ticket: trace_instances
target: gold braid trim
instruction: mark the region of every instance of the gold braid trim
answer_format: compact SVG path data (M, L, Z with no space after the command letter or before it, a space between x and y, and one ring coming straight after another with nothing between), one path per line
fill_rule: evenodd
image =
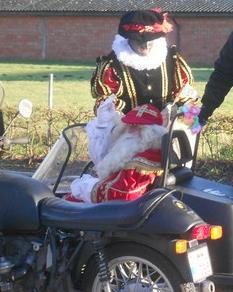
M166 100L165 100L168 94L168 82L167 67L165 62L163 62L161 66L161 73L162 77L161 79L162 85L161 83L162 90L162 94L163 104L167 103L166 102Z
M125 165L124 169L135 169L138 173L147 175L145 174L155 173L160 176L163 172L162 168L160 163L155 163L145 159L146 158L141 158L137 157Z
M107 96L111 95L111 91L109 87L105 84L102 82L103 78L104 75L107 70L110 66L110 63L108 62L104 62L99 71L99 79L98 81L101 88L105 96Z
M95 113L97 111L95 110L99 107L100 103L104 101L108 96L112 94L111 90L110 89L103 81L103 77L107 69L111 67L112 61L113 60L108 61L107 59L107 61L99 63L96 70L96 75L94 79L94 83L91 87L92 96L96 98L97 98L94 108ZM115 95L117 96L117 97L122 95L123 91L123 86L121 80L120 83L118 90ZM103 92L103 95L101 96L97 89L97 81L98 83L98 84L101 88ZM125 104L122 100L122 102L119 102L119 98L118 101L120 108L116 108L119 109L124 108ZM113 67L113 70L116 75L119 79L120 81L120 78L115 69Z
M126 103L124 103L126 102L120 99L117 99L116 104L116 110L121 111L124 109Z
M136 92L134 84L130 73L127 67L120 63L120 64L122 71L123 75L126 85L127 90L131 101L131 108L133 108L137 106Z
M184 59L178 54L178 60L180 65L180 69L183 70L188 78L188 83L191 84L193 83L193 76L190 68Z
M96 69L96 71L94 79L94 83L91 89L92 93L93 96L97 98L100 97L100 94L98 90L97 89L97 83L101 88L103 92L102 97L104 97L104 99L112 93L108 85L106 85L103 81L103 77L105 73L111 65L112 61L107 61L109 60L104 61L102 60L98 65ZM118 91L121 90L122 90L121 85Z
M118 74L114 67L112 67L114 73L118 78L120 80L120 84L118 90L115 94L117 97L121 96L123 93L123 87L121 79Z
M175 60L176 64L175 77L176 89L180 89L182 87L183 83L183 81L181 73L181 69L180 64L177 59L177 56Z
M96 183L93 187L91 191L91 201L94 203L98 202L97 201L97 191L102 182L103 181L100 181Z
M100 79L102 74L103 68L104 70L104 64L107 62L103 63L102 62L97 66L94 79L94 83L91 90L92 90L92 95L96 97L96 98L100 97L100 95L97 89L97 80L102 89L105 95L105 88L103 88L102 83Z
M112 180L107 183L106 183L104 191L104 197L103 201L108 201L108 193L109 189L113 189L112 186L115 182L119 180L121 173L120 171L117 176Z

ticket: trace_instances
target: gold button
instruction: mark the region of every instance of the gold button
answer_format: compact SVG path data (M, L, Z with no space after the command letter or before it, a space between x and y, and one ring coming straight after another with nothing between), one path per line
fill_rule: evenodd
M150 90L152 89L151 85L148 85L147 89L148 87L148 90Z

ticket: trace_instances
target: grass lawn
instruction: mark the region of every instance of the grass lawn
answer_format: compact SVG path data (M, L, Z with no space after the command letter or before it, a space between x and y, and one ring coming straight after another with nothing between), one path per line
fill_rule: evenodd
M94 62L82 64L83 63L68 63L60 62L62 63L46 62L4 62L0 61L0 79L5 89L5 98L4 105L17 105L18 101L23 98L27 98L31 100L35 107L46 107L48 103L49 74L54 74L53 91L53 104L54 108L71 109L75 106L82 107L88 109L92 108L93 100L91 97L89 83L90 78L95 66Z
M202 67L192 67L193 77L194 75L194 82L195 80L194 86L197 90L200 96L204 95L203 94L206 83L213 69L214 68ZM228 113L233 114L233 89L231 89L231 90L227 96L226 97L223 103L220 108L215 111L215 113Z
M0 61L0 79L5 89L6 94L4 104L7 105L17 105L18 101L23 98L27 98L31 100L35 107L46 107L48 103L49 74L54 73L53 94L53 104L54 108L64 109L68 110L78 106L87 109L91 109L95 101L91 98L89 81L95 66L94 62L85 63L77 62L51 62L9 61ZM212 68L192 67L195 81L195 86L201 97L203 93L205 85L212 70ZM233 91L231 91L219 111L229 112L233 112Z

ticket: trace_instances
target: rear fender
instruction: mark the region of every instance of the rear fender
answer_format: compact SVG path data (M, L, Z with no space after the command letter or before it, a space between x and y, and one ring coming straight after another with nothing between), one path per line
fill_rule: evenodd
M183 195L183 201L199 214L207 223L214 225L221 225L223 228L223 237L219 240L211 240L208 245L213 266L214 273L229 274L233 274L233 186L220 183L196 176L194 176L191 180L184 182L176 187Z
M198 224L203 223L203 220L188 206L183 202L182 202L173 196L169 196L162 201L150 215L144 223L140 228L140 232L151 234L160 234L179 235L184 234L188 231L194 226Z
M188 267L187 261L186 254L181 255L177 255L174 250L174 243L175 237L162 235L156 235L150 236L138 233L139 232L114 232L114 234L108 235L105 244L105 248L122 243L133 242L140 245L146 246L153 249L158 252L166 258L174 267L178 271L186 283L192 281L191 274ZM91 242L86 242L83 247L80 253L74 262L76 263L72 272L72 278L76 284L80 282L82 273L81 272L84 266L88 265L88 263L94 256L95 252L92 246Z

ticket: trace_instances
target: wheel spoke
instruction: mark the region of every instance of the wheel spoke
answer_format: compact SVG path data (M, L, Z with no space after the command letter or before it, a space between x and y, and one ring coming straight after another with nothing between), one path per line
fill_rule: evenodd
M125 267L124 269L124 264L120 264L118 267L120 274L125 284L126 282L127 284L127 281L129 277L129 276L126 272Z
M139 258L130 256L127 256L114 259L112 263L110 262L109 264L111 276L110 284L111 286L111 291L116 292L128 292L126 291L135 292L175 292L171 285L171 284L166 275L156 266L143 258ZM96 288L96 289L92 291L101 292L103 291Z

